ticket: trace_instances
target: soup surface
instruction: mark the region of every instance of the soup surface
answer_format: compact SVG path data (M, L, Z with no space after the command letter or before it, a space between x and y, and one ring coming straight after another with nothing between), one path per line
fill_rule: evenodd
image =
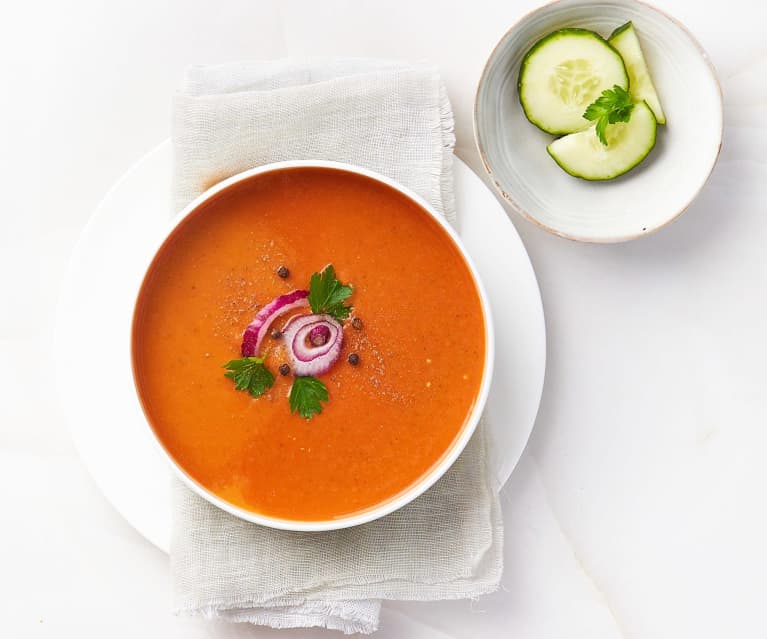
M169 454L198 483L230 503L267 516L306 521L332 519L364 511L400 494L425 474L445 454L464 425L478 396L485 358L484 318L473 277L452 240L430 215L396 190L363 176L333 169L293 168L256 176L215 196L183 221L158 252L139 295L133 329L133 363L136 386L149 422ZM308 420L290 412L287 399L293 377L276 372L289 359L280 339L266 338L266 365L277 377L270 391L256 399L234 388L221 365L239 357L243 331L259 308L283 293L308 287L310 276L332 262L339 280L355 287L349 302L362 323L361 329L344 320L344 343L340 359L322 378L330 395L321 413ZM291 272L285 280L275 274L281 264ZM346 361L350 352L360 355L357 367ZM291 313L277 319L272 328L282 328Z

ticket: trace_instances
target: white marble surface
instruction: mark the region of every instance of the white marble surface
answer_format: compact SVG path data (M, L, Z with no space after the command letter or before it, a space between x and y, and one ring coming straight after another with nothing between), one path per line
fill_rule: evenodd
M663 639L767 636L763 612L767 595L767 521L764 492L767 482L767 339L765 332L767 273L767 128L767 45L761 33L767 13L759 1L706 2L664 0L661 5L688 25L710 53L724 87L726 130L721 160L709 184L691 210L669 228L635 243L610 246L577 245L548 235L511 214L537 269L547 315L549 362L543 402L532 441L504 494L507 563L502 591L476 602L387 605L378 637L518 637L528 639ZM3 74L0 169L0 481L0 637L281 637L272 631L171 617L166 557L139 537L106 503L78 461L55 404L47 356L61 271L89 214L111 183L136 159L169 134L169 96L185 64L245 58L335 54L428 58L442 66L456 113L459 155L478 169L471 131L472 93L484 59L505 28L535 2L514 0L460 2L230 1L15 3L4 8L0 39ZM316 630L290 636L332 636Z

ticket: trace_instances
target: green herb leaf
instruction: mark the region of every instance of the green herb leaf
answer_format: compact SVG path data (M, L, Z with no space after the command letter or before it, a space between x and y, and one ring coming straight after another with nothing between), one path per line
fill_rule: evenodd
M322 407L321 402L327 402L329 398L327 388L321 380L311 376L302 376L294 379L290 392L289 401L291 412L295 413L297 412L306 419L311 419L314 414L318 414L322 412Z
M256 357L248 357L240 359L231 360L222 367L229 370L224 375L228 378L234 381L236 390L247 390L253 397L257 398L264 394L273 384L275 380L274 376L264 365L264 359Z
M353 307L342 304L345 300L350 297L353 290L351 286L342 284L336 278L333 265L329 265L319 273L314 273L311 277L310 282L308 300L313 313L330 315L338 320L348 319Z
M634 105L628 92L618 85L614 85L613 89L604 90L601 95L587 108L582 117L590 121L596 121L596 134L603 145L607 146L606 131L608 123L629 122Z

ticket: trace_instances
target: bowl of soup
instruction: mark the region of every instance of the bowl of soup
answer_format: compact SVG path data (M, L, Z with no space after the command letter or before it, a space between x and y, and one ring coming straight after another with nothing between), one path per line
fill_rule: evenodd
M295 161L265 165L228 178L206 191L176 217L153 257L136 298L131 342L134 384L152 436L166 460L185 484L212 504L244 520L281 529L308 531L337 529L367 522L399 509L429 488L447 471L469 441L480 419L492 377L494 342L489 303L476 270L454 230L426 201L388 178L361 168L335 162Z

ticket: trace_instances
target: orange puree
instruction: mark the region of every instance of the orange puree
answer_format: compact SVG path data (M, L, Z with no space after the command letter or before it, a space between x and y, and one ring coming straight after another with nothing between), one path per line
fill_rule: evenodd
M133 363L137 388L148 420L167 451L192 478L223 499L256 513L295 520L317 520L349 515L375 506L403 492L440 460L466 422L478 393L484 364L485 340L482 308L472 276L453 241L427 213L397 191L368 178L332 169L294 168L254 177L214 197L185 219L161 248L149 271L138 300L133 331ZM259 307L291 289L308 287L310 275L332 262L339 280L355 287L349 302L365 325L357 331L345 320L342 358L322 377L331 395L321 414L308 421L289 411L288 397L292 376L282 377L276 369L288 360L279 340L266 337L267 365L277 378L272 389L259 399L235 390L221 365L240 356L241 335ZM291 269L288 280L274 274L280 264ZM356 368L346 361L352 351L361 357ZM280 329L290 314L273 324Z

